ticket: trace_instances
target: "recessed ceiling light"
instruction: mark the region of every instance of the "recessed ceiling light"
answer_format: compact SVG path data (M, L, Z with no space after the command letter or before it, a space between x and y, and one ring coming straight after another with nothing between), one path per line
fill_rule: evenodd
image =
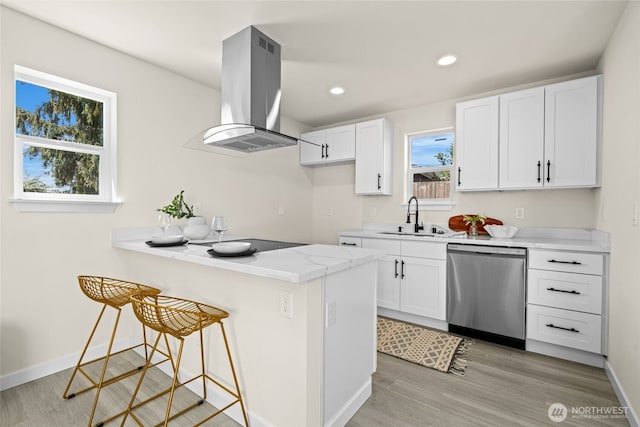
M330 93L334 95L339 95L344 93L346 91L341 87L334 87L330 89Z
M440 58L437 60L437 64L441 66L447 66L452 64L456 62L458 58L454 55L452 55L448 54L450 55L445 55Z

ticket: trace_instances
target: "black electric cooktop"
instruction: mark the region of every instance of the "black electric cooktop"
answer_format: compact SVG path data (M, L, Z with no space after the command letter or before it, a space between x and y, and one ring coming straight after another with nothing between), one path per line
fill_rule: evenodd
M226 240L226 242L232 241L239 242L246 242L250 243L252 248L256 248L258 252L262 252L286 248L307 245L303 243L298 243L288 242L269 240L249 238L250 239L242 239ZM212 246L214 243L207 243L206 246Z

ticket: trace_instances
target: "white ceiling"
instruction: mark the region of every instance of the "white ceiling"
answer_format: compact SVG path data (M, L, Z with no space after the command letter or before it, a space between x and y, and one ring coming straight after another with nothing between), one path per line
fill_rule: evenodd
M196 1L0 0L4 5L215 88L220 88L222 40L252 24L282 45L282 110L284 115L316 127L431 103L554 78L594 69L628 1L325 1ZM444 69L435 65L436 58L446 53L458 54L459 62ZM338 98L327 91L336 85L344 86L346 93Z

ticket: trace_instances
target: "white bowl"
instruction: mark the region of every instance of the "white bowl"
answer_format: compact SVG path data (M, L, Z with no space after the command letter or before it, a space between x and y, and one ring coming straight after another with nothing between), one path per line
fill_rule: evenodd
M180 242L184 239L184 235L169 235L165 236L154 236L151 238L151 242L157 244L165 244L176 243Z
M212 245L213 251L224 254L232 254L241 253L250 249L251 243L247 242L237 242L231 241L233 242L225 242L215 243Z
M484 228L489 234L493 238L505 239L509 239L513 237L517 232L519 228L514 226L494 225L485 225Z

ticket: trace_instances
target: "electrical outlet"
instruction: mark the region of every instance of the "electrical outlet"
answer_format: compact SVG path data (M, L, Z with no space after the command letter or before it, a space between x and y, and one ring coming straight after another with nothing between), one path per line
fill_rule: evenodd
M525 209L521 207L522 208L516 208L515 211L515 218L517 219L524 220L525 218Z
M278 205L278 215L280 216L284 216L285 214L285 209L283 205Z
M281 291L280 294L280 315L287 318L292 319L293 317L293 295L291 292Z
M638 202L634 202L633 209L632 222L632 226L638 226L639 224L639 209Z
M336 323L336 302L335 300L328 303L327 302L326 309L326 327L328 327Z
M375 207L371 207L370 210L370 216L373 217L377 216L377 208Z
M328 207L327 212L327 216L332 216L333 214L333 209L332 207Z

